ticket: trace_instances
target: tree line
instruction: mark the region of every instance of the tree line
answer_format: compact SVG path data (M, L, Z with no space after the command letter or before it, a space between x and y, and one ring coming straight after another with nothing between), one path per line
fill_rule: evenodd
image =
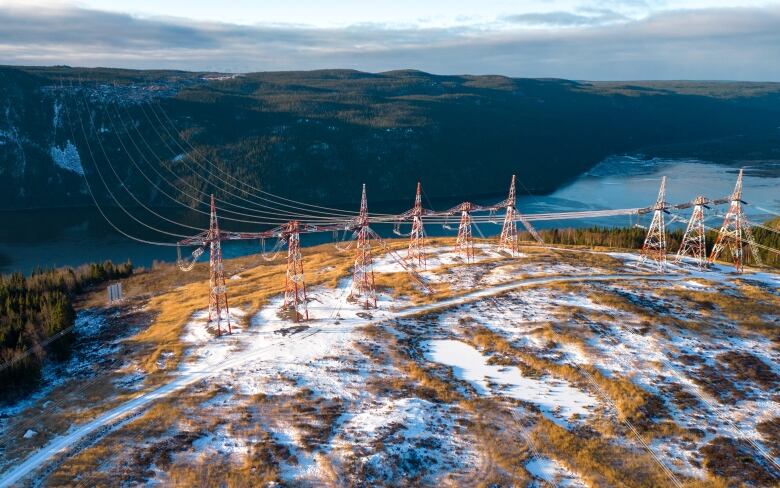
M646 236L647 230L639 227L620 227L612 228L595 226L588 228L560 228L540 230L539 232L544 241L549 244L572 245L626 249L641 249ZM780 249L780 217L762 224L775 231L756 227L752 229L754 238L757 244L775 249ZM670 253L676 253L681 243L684 233L684 229L674 229L667 232L667 247ZM763 249L757 249L764 264L780 269L780 255ZM717 238L717 231L707 231L706 236L707 255L709 255ZM731 257L728 250L718 258L724 261L730 261ZM529 233L524 232L519 236L523 240L533 240ZM752 257L748 256L747 262L752 263Z
M10 399L34 386L40 378L45 358L60 361L69 357L74 339L72 328L75 321L74 298L86 288L110 280L126 277L132 274L133 266L129 261L118 265L106 260L102 263L91 263L74 268L38 269L29 276L18 273L0 276L0 399Z

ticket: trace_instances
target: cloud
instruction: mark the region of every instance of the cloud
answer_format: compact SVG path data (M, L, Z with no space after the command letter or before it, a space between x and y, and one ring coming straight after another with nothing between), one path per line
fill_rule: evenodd
M534 26L560 26L564 27L577 26L591 26L600 25L629 20L625 16L611 10L591 9L586 14L582 13L575 13L563 11L557 11L538 13L528 13L504 16L502 20L510 23Z
M25 8L17 5L0 8L0 64L50 64L252 72L257 71L330 68L351 68L375 72L408 67L439 73L503 74L512 76L559 77L574 79L723 79L780 81L780 7L664 11L639 20L620 19L608 10L578 11L573 17L554 13L556 17L526 17L510 22L503 18L492 23L446 28L397 27L378 24L364 24L335 29L288 25L239 26L230 24L197 22L168 18L138 18L130 15L70 7L47 7ZM538 27L539 24L562 26L566 28ZM537 27L523 25L535 20Z

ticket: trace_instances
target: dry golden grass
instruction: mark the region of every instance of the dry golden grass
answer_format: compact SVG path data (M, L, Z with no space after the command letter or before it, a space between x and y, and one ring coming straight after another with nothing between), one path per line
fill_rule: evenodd
M595 303L613 309L629 313L637 317L642 318L653 317L651 313L646 309L633 303L627 297L611 292L590 288L587 294L588 298Z
M775 470L765 465L756 451L746 440L723 437L716 437L699 451L703 456L704 465L710 473L715 473L715 476L728 482L728 486L777 486L777 475Z
M754 332L763 334L773 341L780 341L780 332L775 323L770 322L769 317L777 317L777 312L780 308L780 298L764 289L742 282L738 286L739 293L735 294L732 290L708 291L699 291L677 288L667 289L665 293L673 297L682 306L705 312L705 315L721 320L725 319L738 325L746 332Z
M430 303L452 294L450 286L444 283L427 284L434 291L431 293L426 293L418 281L412 277L406 272L400 272L396 273L379 273L375 274L375 282L377 289L388 292L395 298L410 298L413 304L425 304Z
M545 322L540 324L530 332L532 334L551 342L569 344L577 347L585 353L589 353L592 349L588 344L588 340L593 337L593 333L587 328L577 325L571 325L564 323Z
M150 269L143 268L135 270L134 274L129 277L121 279L125 300L134 303L142 303L153 295L166 292L187 284L199 281L208 280L208 265L200 262L193 270L187 273L182 272L173 264L156 262ZM88 288L75 302L76 308L106 307L106 285ZM248 258L240 258L232 261L240 262Z
M143 437L156 437L169 430L181 413L171 398L151 407L144 415L118 430L109 434L101 442L80 451L73 456L66 459L47 479L47 485L52 486L61 486L66 485L76 479L84 479L86 486L106 486L112 484L112 471L97 469L104 463L112 464L128 455L130 449L136 446ZM127 476L142 476L147 466L139 466L128 463L121 467Z
M265 430L240 402L232 409L216 417L201 411L201 404L220 392L219 387L204 391L188 392L162 401L152 407L141 416L108 435L98 443L81 451L67 460L53 472L47 480L49 486L63 486L78 478L87 486L114 486L119 479L124 483L140 483L155 475L152 466L164 471L166 484L170 486L218 486L241 487L262 486L279 481L279 460L291 458L286 447L278 445L271 435ZM221 425L225 425L231 435L250 440L247 454L236 460L218 455L204 454L176 459L177 454L191 451L193 441L217 429Z
M24 415L16 416L3 433L2 441L7 447L4 455L8 458L22 457L39 448L55 436L64 433L71 425L92 419L101 413L134 397L137 393L119 393L112 381L117 375L109 375L92 380L76 381L69 382L53 391L44 399L40 400L36 406L28 409ZM35 436L25 440L20 436L29 429L39 433ZM50 408L51 404L58 405L58 408ZM8 435L15 435L12 439L7 438ZM112 399L106 402L106 398Z
M197 487L251 488L258 487L273 486L280 481L278 467L264 463L272 449L266 448L264 439L258 445L252 447L250 455L243 464L236 466L217 455L207 456L187 465L173 465L167 472L167 482L169 486L185 488Z
M764 440L766 446L769 447L773 455L778 456L780 455L780 417L776 417L762 421L757 424L757 430L761 435Z
M671 482L664 471L646 451L631 451L623 447L610 443L602 437L594 436L586 437L578 436L545 418L540 418L532 435L534 441L541 451L554 459L559 460L571 470L579 475L591 486L617 486L631 488L665 487L670 486ZM687 487L690 481L678 475ZM689 486L706 486L695 482ZM714 487L719 485L705 485Z
M478 472L477 486L526 486L532 478L524 467L532 453L522 432L525 427L511 413L511 406L492 398L476 398L472 400L464 400L460 403L464 411L470 413L469 433L478 443L480 455L484 458L484 464ZM536 416L530 416L532 421Z
M590 267L603 269L603 270L615 272L623 267L623 262L620 260L607 254L598 252L569 252L558 250L550 250L548 255L555 263L562 264L567 264L578 267Z

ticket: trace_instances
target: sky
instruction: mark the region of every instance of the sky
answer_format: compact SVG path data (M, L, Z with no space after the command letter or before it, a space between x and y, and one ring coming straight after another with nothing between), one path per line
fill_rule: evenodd
M416 69L441 74L496 74L519 77L553 77L595 80L698 79L780 81L780 0L514 0L391 0L222 0L209 2L194 0L0 0L0 64L96 66L139 68L166 68L231 72L348 68L374 72L398 69Z

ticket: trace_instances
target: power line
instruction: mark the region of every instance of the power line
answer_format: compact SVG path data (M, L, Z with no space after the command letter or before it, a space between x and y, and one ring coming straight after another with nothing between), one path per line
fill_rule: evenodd
M151 111L157 119L161 128L163 128L174 142L184 153L191 152L198 156L209 165L205 166L200 164L196 158L191 158L201 169L205 169L209 174L230 187L245 193L247 192L233 183L212 172L210 168L214 167L228 178L237 182L261 194L294 204L281 203L268 198L257 197L281 206L301 210L306 210L306 207L311 207L310 212L318 213L322 213L326 215L355 216L353 212L301 202L276 195L258 188L246 182L240 180L236 178L216 165L199 150L193 146L185 139L181 139L190 149L189 151L178 143L178 139L173 137L157 114L150 102L149 106ZM158 108L170 125L178 132L173 122L159 103L157 103ZM236 196L242 200L259 205L258 203ZM146 115L145 110L141 107L142 112Z
M168 247L176 247L178 244L167 242L151 241L134 236L126 232L117 226L105 213L94 194L85 171L84 178L90 197L101 215L113 229L122 235L134 241L145 244ZM76 138L66 98L64 96L63 101L65 111L72 137L76 142ZM87 143L88 150L94 166L94 155L92 151L91 146ZM83 123L82 126L82 133L83 129Z
M290 219L286 216L278 217L283 214L296 217L301 220L312 221L316 218L323 222L329 217L314 216L306 214L296 214L273 207L263 206L276 212L271 213L240 205L217 198L217 201L229 206L253 212L249 214L222 207L223 211L254 218L258 217L272 220L274 222L239 219L228 217L222 217L225 219L247 223L267 224L274 225L285 222ZM160 173L131 135L127 125L119 111L115 106L116 115L125 132L141 157L160 179L167 183L170 187L191 199L196 200L200 203L206 203L200 198L208 198L207 193L193 185L185 179L183 183L201 196L194 197L179 188ZM146 138L135 124L130 124L133 128L150 154L154 157L155 152ZM162 165L175 179L182 178L166 166ZM180 205L189 208L177 199L167 194L166 195ZM107 107L105 111L113 127L113 119ZM136 168L150 181L141 168L136 164ZM193 171L194 177L199 177L198 171ZM211 183L206 179L200 178L206 183ZM123 107L125 112L129 115L127 108ZM118 132L115 127L118 138L121 142ZM197 210L201 213L207 214L209 213ZM135 160L128 154L133 161Z
M174 237L178 237L182 238L187 237L186 235L170 232L152 226L138 219L126 209L115 195L106 181L94 156L80 112L77 111L79 119L79 124L82 130L82 134L91 156L94 168L98 174L100 179L108 193L121 210L122 210L132 219L143 226L153 231ZM109 157L99 137L96 137L98 145L104 157L108 159ZM95 124L91 112L88 113L91 127L94 128ZM86 179L86 171L85 176Z
M304 209L283 204L278 207L274 207L249 200L238 194L231 192L229 188L234 188L248 196L252 196L246 190L236 186L217 175L218 181L225 183L228 187L225 193L230 196L253 205L254 207L248 207L223 201L223 202L245 210L252 210L257 211L255 207L269 209L273 210L280 215L287 215L291 217L295 217L299 219L314 217L322 219L335 218L342 218L345 216L353 216L356 214L347 212L337 213L333 213ZM198 171L193 169L186 161L190 158L185 155L188 151L178 144L176 139L168 133L172 141L177 145L184 155L180 162L190 171L192 175L207 183L212 183L209 179L201 176ZM159 137L161 141L172 154L176 155L177 151L170 146L162 135L156 128L157 125L150 119L141 103L138 108L145 116L155 134ZM288 210L284 210L284 206L308 211L308 214L295 213ZM201 170L205 169L210 176L215 176L210 167L197 164ZM143 140L147 140L136 126L136 130ZM212 162L207 160L209 166L221 169ZM226 174L239 181L229 173L222 171ZM153 153L149 144L145 142L147 147ZM162 125L158 117L158 124ZM126 107L125 112L129 113ZM196 164L197 160L193 159ZM271 201L274 204L279 204Z
M200 232L205 229L174 221L147 207L143 202L138 199L129 187L124 183L114 167L110 157L106 157L106 161L109 167L116 178L120 182L120 186L125 189L132 199L140 206L152 214L160 218L161 219L176 225ZM132 163L137 166L123 142L118 136L118 139L129 159L131 159ZM116 133L116 129L111 121L113 129ZM100 135L96 135L96 139L98 139ZM100 143L103 148L102 141L101 143Z
M131 142L141 157L162 181L175 190L192 200L196 200L198 204L203 204L206 202L200 198L208 198L207 194L202 190L197 188L184 179L184 184L199 193L201 196L194 197L178 187L159 172L138 145L133 137L129 137ZM124 145L129 157L139 171L155 188L177 204L189 210L205 215L209 215L209 213L200 209L196 206L192 207L185 204L180 201L161 188L149 178L143 170L137 165L127 149ZM269 220L250 220L234 218L223 214L221 219L237 222L264 225L277 225L287 221L287 218L272 218L265 215L261 217ZM248 214L222 207L222 211L237 215L248 216L254 218L260 217L260 214ZM136 126L135 129L142 141L149 151L153 153L152 148ZM129 131L118 110L116 110L117 115L122 126L129 136ZM246 209L246 208L217 198L221 203L239 208ZM163 165L174 177L179 178L173 171ZM108 113L108 118L110 119L113 127L113 119ZM117 138L121 141L117 130Z

